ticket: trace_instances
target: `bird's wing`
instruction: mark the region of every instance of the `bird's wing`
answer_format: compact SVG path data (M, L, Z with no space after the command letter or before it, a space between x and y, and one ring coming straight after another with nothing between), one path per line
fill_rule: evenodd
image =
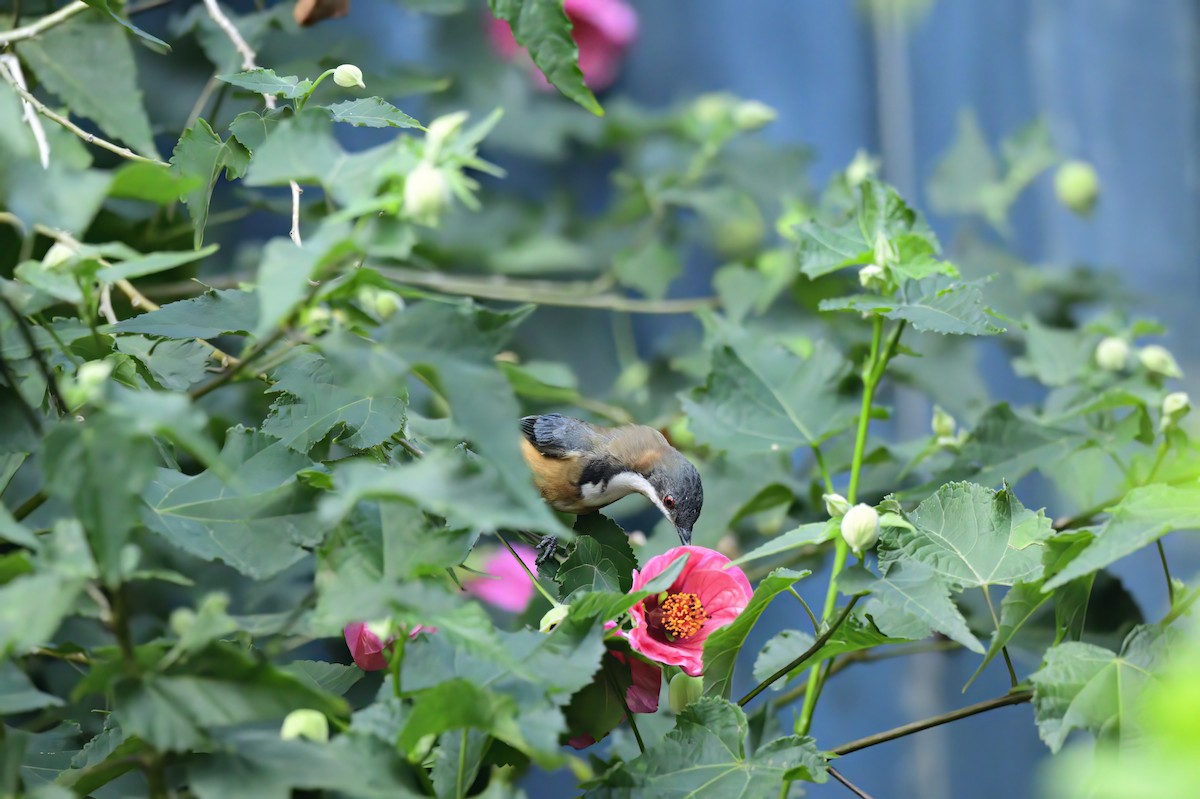
M521 426L524 436L535 449L545 457L560 458L574 457L590 450L596 433L592 426L582 421L558 414L546 414L535 416L528 416L521 419Z

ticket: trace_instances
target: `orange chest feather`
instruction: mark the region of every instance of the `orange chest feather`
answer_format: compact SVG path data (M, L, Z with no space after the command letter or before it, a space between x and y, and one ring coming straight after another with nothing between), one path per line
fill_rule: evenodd
M522 455L532 471L535 484L544 499L556 510L573 513L586 512L592 508L585 505L579 491L578 484L582 466L578 458L549 458L541 454L526 440L521 440Z

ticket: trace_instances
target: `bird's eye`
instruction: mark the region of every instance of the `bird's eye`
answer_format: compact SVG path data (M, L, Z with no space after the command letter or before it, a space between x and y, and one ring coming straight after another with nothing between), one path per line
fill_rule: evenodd
M668 495L663 498L663 505L668 509L674 509L675 505L675 500L672 496Z

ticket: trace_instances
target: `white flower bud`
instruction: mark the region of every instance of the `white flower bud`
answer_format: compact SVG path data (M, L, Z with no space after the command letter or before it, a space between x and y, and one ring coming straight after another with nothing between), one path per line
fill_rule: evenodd
M320 743L326 743L329 739L329 728L328 721L325 715L316 709L298 709L288 714L283 721L280 732L281 739L290 740L303 738Z
M1172 392L1164 397L1161 407L1162 417L1160 421L1160 430L1164 431L1172 427L1184 416L1190 411L1190 396L1185 392Z
M698 121L708 124L717 123L731 114L731 104L730 97L723 93L709 93L696 98L692 105L692 111Z
M832 518L839 518L845 515L850 509L850 504L842 495L835 493L831 494L823 494L823 499L827 513Z
M381 642L386 642L394 635L394 626L391 619L383 619L370 622L367 625L367 631L374 636Z
M670 681L668 689L668 702L671 712L678 715L691 704L703 696L704 688L702 677L693 677L681 671L674 675Z
M880 527L880 520L877 511L871 506L860 503L849 509L843 517L840 526L843 538L856 554L873 547L878 539Z
M408 216L417 221L429 224L436 222L441 212L449 205L450 191L448 180L442 170L429 162L422 162L407 176L404 186L404 211Z
M106 360L92 360L84 363L78 367L76 374L76 382L79 387L90 393L98 392L101 387L109 378L113 371L113 363Z
M856 153L854 158L845 171L845 176L848 184L855 188L864 181L874 176L879 165L879 161L873 158L864 150L860 149Z
M869 264L859 269L858 278L861 286L866 289L874 291L881 291L886 287L887 281L886 273L884 268L875 264Z
M1149 345L1140 349L1138 356L1139 360L1144 367L1150 371L1168 377L1178 378L1184 375L1170 351L1159 345Z
M953 439L955 435L957 426L955 418L939 406L934 405L931 425L932 433L937 437L940 443L943 439Z
M777 118L777 112L769 106L758 101L751 100L738 103L733 110L733 121L738 128L744 131L752 131L763 127Z
M569 612L569 606L556 603L550 610L545 613L540 622L539 627L540 632L545 633L550 633L566 618Z
M55 242L46 253L43 257L42 264L48 269L55 269L71 261L77 254L75 250L59 242Z
M1126 367L1130 350L1129 346L1125 340L1117 337L1109 336L1100 341L1095 350L1095 359L1098 366L1105 371L1121 371Z
M882 231L878 231L875 238L874 245L874 263L882 267L890 265L896 261L898 257L897 250L887 237Z
M468 112L460 111L438 117L429 124L426 131L426 140L429 150L435 153L440 150L443 144L460 129L468 117Z
M335 68L333 78L336 84L344 88L352 88L356 87L365 89L365 85L363 81L363 73L358 67L352 64L343 64Z
M1055 189L1060 202L1075 213L1083 215L1090 213L1098 198L1100 190L1100 184L1094 168L1088 163L1080 161L1068 161L1061 165L1055 174Z

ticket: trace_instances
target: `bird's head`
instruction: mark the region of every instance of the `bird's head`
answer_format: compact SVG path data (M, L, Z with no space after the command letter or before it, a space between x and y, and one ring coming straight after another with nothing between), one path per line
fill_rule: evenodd
M683 545L690 545L693 527L701 512L703 501L703 490L700 476L695 466L676 450L672 450L660 460L648 475L648 481L657 493L657 503L664 514L676 527Z

